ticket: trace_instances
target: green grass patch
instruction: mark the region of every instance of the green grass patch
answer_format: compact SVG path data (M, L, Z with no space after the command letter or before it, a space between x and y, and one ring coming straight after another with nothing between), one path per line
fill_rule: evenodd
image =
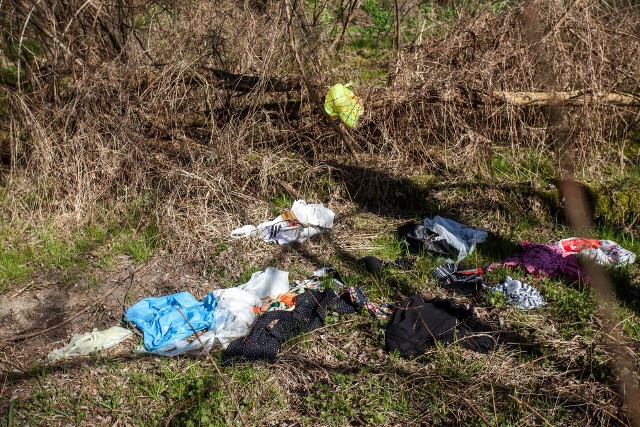
M558 323L561 334L565 339L570 339L578 335L582 335L588 337L592 335L591 325L596 313L596 306L593 291L585 285L571 285L559 280L545 279L540 282L540 288L548 303L547 310Z
M394 235L390 236L385 235L376 237L373 241L373 245L377 248L370 254L385 260L393 260L405 254L407 244Z
M133 211L125 217L125 221L98 221L78 229L61 229L52 223L45 222L35 226L25 224L19 227L0 227L0 293L25 283L36 272L54 277L58 283L70 283L84 278L90 282L96 279L91 270L111 267L115 255L122 254L128 255L136 263L142 263L152 255L159 244L159 235L154 216L144 217L140 212Z
M155 359L142 359L124 362L97 359L95 367L87 369L70 368L66 374L73 380L57 383L55 374L46 370L33 373L38 376L27 396L13 400L15 425L47 425L54 420L61 424L82 424L89 415L93 421L98 417L126 420L135 425L224 426L234 410L233 404L220 379L208 361L204 360L159 358ZM284 394L276 384L263 384L268 371L264 368L247 365L224 369L228 383L245 415L252 421L251 425L257 425L272 412L282 411L285 406Z
M290 210L294 200L293 198L285 194L281 194L275 197L271 203L272 207L272 211L275 216L280 215L284 211Z
M9 66L7 67L0 67L0 84L1 84L13 87L17 87L17 78L18 80L17 71L17 67L13 66Z
M511 150L505 147L500 149L496 148L493 154L489 160L489 165L490 174L493 179L513 181L532 180L540 182L544 182L554 178L556 171L552 158L548 156L546 151L535 148L528 147Z
M113 253L122 253L131 257L135 264L139 264L144 262L150 258L158 244L158 237L156 227L145 227L141 230L127 230L120 233L114 240L112 249Z
M17 285L25 282L27 278L32 271L32 267L28 266L26 262L34 257L31 248L16 246L3 238L0 238L0 293L13 285Z
M304 420L305 425L314 425L321 421L323 425L334 426L344 426L360 420L364 421L367 425L380 425L390 421L395 414L405 414L408 410L408 401L405 396L390 389L385 379L378 376L372 376L366 372L356 374L334 373L329 381L322 381L311 384L303 402L303 412L309 415Z

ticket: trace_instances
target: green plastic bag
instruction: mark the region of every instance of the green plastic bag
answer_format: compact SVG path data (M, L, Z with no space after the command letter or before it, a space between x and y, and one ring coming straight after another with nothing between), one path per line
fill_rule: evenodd
M339 117L342 122L347 126L351 128L355 127L358 119L364 112L364 107L358 97L348 88L352 83L348 83L344 85L340 84L336 84L330 88L325 98L325 102L324 107L326 112L332 117Z

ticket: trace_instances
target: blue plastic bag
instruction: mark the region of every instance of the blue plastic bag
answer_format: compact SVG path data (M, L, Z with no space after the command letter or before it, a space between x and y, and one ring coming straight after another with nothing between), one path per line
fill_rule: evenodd
M182 292L167 296L146 298L133 305L126 311L124 320L135 324L144 334L144 346L147 351L153 351L164 347L174 341L186 338L201 330L209 328L213 322L217 301L211 292L200 302L188 292ZM189 322L188 324L180 312L186 316Z

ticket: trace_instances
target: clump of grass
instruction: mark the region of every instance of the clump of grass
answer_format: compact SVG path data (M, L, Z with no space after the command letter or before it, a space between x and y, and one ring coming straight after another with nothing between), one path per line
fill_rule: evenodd
M136 263L144 263L154 252L159 242L158 231L153 220L147 225L140 225L140 214L131 213L123 224L103 218L100 222L90 224L82 228L63 231L51 223L42 224L33 229L26 224L20 230L7 227L0 230L0 290L5 291L23 284L35 273L55 275L60 283L68 283L84 277L91 277L90 270L111 267L114 256L120 254L128 255ZM131 229L133 223L138 224L137 228Z
M7 236L3 232L3 240L0 244L0 291L3 291L13 285L18 285L25 282L32 270L26 263L33 258L33 254L30 249L18 246L7 240Z
M592 334L591 323L596 314L593 291L585 285L577 285L573 286L559 280L544 280L541 284L541 289L545 297L549 302L548 309L551 313L558 321L563 337L569 339L578 334L588 336Z

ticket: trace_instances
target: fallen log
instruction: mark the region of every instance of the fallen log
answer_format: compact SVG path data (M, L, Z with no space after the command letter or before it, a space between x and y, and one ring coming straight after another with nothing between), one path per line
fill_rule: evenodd
M640 106L640 97L634 95L623 93L601 92L578 91L558 92L512 92L498 91L491 93L491 97L510 105L521 106L544 106L556 103L561 103L567 105L602 104L618 106Z

